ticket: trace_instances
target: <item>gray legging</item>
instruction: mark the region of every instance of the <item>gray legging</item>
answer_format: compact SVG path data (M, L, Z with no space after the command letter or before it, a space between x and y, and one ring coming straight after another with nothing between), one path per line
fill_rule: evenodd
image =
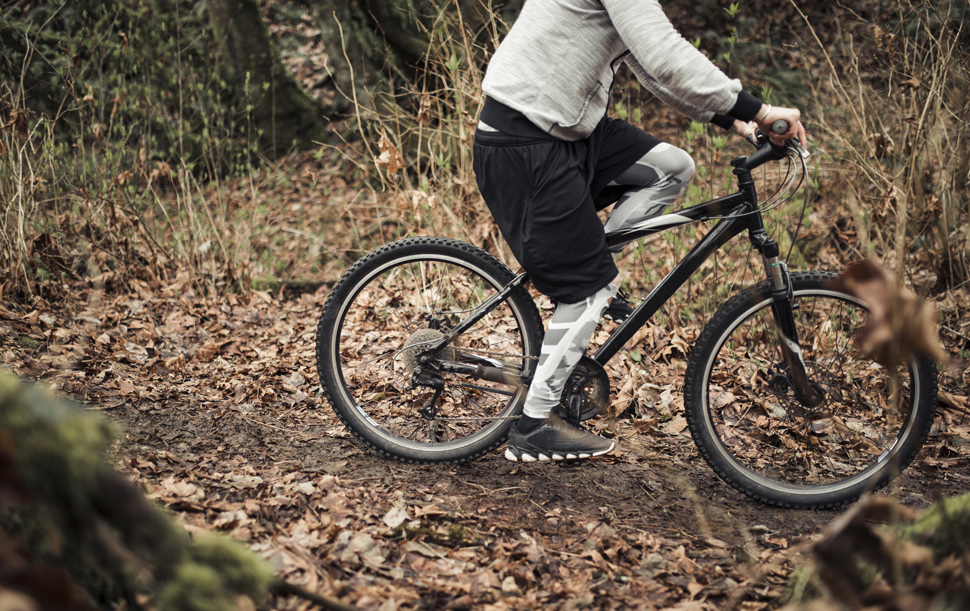
M666 143L661 143L653 148L642 157L616 177L608 186L612 187L629 185L629 190L624 193L615 205L603 228L607 233L634 225L639 222L659 215L683 194L694 174L695 166L691 157L683 150ZM614 252L619 252L624 245L613 248Z
M617 291L617 286L610 284L582 301L574 303L560 303L549 322L542 345L537 370L527 395L524 412L527 416L544 419L558 403L570 374L583 355L602 314ZM630 226L660 214L685 191L694 173L694 162L686 152L669 144L663 143L653 148L640 159L617 176L608 186L630 186L618 200L604 227L607 232ZM613 251L622 250L623 244Z

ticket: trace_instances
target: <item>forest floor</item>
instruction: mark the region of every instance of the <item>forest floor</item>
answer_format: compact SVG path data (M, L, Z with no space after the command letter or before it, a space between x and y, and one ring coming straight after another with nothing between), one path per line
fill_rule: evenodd
M780 607L789 571L810 556L810 545L838 513L771 508L752 501L720 481L697 454L682 416L682 379L687 349L699 326L670 331L672 341L646 349L637 362L622 354L610 370L616 401L625 388L638 388L636 400L661 416L609 418L598 424L619 442L612 455L576 465L510 463L497 451L464 466L412 466L378 458L354 442L320 395L314 360L315 328L323 303L342 266L326 266L320 289L258 291L219 298L198 294L182 277L168 285L121 279L77 282L29 307L0 306L0 350L4 365L22 377L44 381L115 422L120 434L113 461L190 529L218 530L241 540L269 560L282 578L363 609L772 609ZM938 498L970 490L970 421L960 410L945 409L918 459L887 491L907 504L920 509ZM331 252L349 241L350 226L373 213L374 201L347 194L347 185L333 185L333 198L313 198L321 185L293 181L281 192L264 194L267 201L277 201L279 226L306 227L305 218L330 227ZM955 369L944 374L941 389L966 402L968 372ZM966 293L950 293L960 307L944 309L944 323L965 335ZM298 599L277 599L274 609L308 608Z

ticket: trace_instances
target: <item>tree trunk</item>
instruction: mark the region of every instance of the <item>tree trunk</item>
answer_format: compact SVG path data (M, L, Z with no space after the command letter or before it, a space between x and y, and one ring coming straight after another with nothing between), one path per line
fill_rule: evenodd
M377 98L380 92L406 93L424 71L425 62L435 40L452 38L459 47L464 34L458 31L459 23L478 47L493 51L491 38L494 33L495 18L511 26L524 0L497 0L488 7L478 0L310 0L314 17L327 47L333 83L338 90L338 102L341 111L354 102L366 109L378 109L381 103Z
M324 109L302 89L282 66L278 52L270 37L255 0L209 0L210 19L222 51L223 72L234 86L241 102L250 111L254 125L259 130L258 139L261 151L274 158L286 153L291 148L306 149L328 139Z
M321 37L327 49L332 82L337 90L334 105L336 111L344 111L355 102L367 108L372 108L372 95L380 80L384 55L376 35L369 25L370 21L365 8L355 0L316 0L312 5L315 21L321 30Z

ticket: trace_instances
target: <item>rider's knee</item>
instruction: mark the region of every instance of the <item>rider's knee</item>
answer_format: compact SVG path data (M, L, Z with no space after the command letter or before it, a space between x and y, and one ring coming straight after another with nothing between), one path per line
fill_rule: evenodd
M693 177L696 171L694 159L684 150L679 148L675 148L669 152L669 170L681 183L688 183Z

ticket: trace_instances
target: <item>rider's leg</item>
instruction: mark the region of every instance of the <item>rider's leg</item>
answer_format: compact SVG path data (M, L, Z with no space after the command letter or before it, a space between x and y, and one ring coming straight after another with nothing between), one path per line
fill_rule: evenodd
M684 151L667 143L660 142L617 174L595 195L599 210L616 201L615 205L604 227L606 233L631 226L660 214L683 194L694 174L694 163L690 156ZM621 323L634 311L622 290L604 313L605 318ZM611 247L614 256L618 256L627 243Z
M514 425L510 435L506 459L526 461L590 457L609 452L614 447L612 441L566 424L551 411L559 404L561 395L573 369L582 357L603 312L616 293L617 287L611 283L589 297L576 303L560 303L548 324L541 349L538 366L527 395L523 414Z
M660 141L622 121L604 118L588 138L574 142L553 140L543 133L518 133L489 130L486 126L476 132L474 147L475 174L480 191L517 260L528 272L534 288L564 305L554 316L554 325L577 326L576 330L552 328L543 349L544 369L534 377L527 410L535 416L523 415L510 432L508 458L519 461L593 456L610 451L614 442L563 422L552 410L573 367L583 354L599 318L616 289L608 286L618 272L607 244L597 211L619 199L620 193L608 201L595 198L615 178Z
M581 358L610 299L616 295L617 286L610 284L593 295L577 303L560 303L548 324L541 348L538 367L527 395L523 414L535 419L544 419L559 402L565 385L572 370Z
M685 192L695 170L694 162L688 153L665 142L655 146L638 160L620 173L609 183L608 189L628 187L614 207L604 227L607 233L623 228L629 227L660 214ZM613 252L619 252L624 245L613 247Z
M542 346L539 364L525 401L524 416L515 427L518 432L527 433L548 419L552 409L558 404L570 374L582 356L602 315L616 294L617 286L610 284L584 300L574 303L560 303L549 323ZM614 177L606 186L612 189L625 189L614 208L605 227L607 232L630 225L659 214L683 194L694 173L693 159L683 150L666 143L659 143Z

